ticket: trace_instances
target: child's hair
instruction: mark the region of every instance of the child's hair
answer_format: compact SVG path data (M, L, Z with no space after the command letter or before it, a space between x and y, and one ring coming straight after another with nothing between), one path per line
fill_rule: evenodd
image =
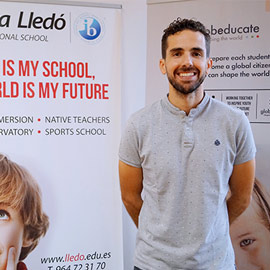
M27 256L37 245L41 236L44 236L48 228L49 224L48 216L42 211L41 193L37 183L26 169L10 160L4 155L0 153L0 204L8 206L18 211L22 219L24 226L24 240L27 240L31 242L30 246L22 247L20 254L19 260L24 260Z
M261 221L270 232L270 196L266 189L263 186L258 179L255 178L255 180L253 192L253 200L255 204L255 201L258 207L257 213L260 218Z

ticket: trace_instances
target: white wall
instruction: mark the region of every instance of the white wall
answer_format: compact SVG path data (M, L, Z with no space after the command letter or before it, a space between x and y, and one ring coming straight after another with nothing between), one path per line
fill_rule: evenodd
M147 30L147 7L146 0L124 0L120 1L114 0L106 0L94 1L80 0L77 2L95 2L115 4L122 4L122 16L123 20L122 27L122 76L122 122L123 126L128 118L131 114L144 106L145 102L146 69L146 52ZM123 206L123 224L124 258L124 270L133 270L133 259L135 244L136 228Z
M143 107L145 103L146 68L146 49L147 11L146 0L126 0L123 4L123 41L122 78L122 123L124 124L129 116L134 112ZM124 270L133 270L133 257L134 253L136 228L123 206L123 224Z
M145 102L146 69L146 49L147 11L146 0L127 0L123 2L123 41L122 78L122 121L123 125L131 114L144 106ZM133 270L133 257L134 253L136 228L124 208L123 209L123 236L124 246L124 270Z

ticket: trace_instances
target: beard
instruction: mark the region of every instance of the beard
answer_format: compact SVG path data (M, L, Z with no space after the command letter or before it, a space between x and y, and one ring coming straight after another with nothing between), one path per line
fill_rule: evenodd
M167 73L167 76L168 80L173 87L174 87L176 91L182 94L187 95L197 90L203 82L205 79L207 75L205 71L200 78L199 76L199 79L187 88L183 84L179 83L171 76ZM194 69L181 69L182 72L190 72L194 71ZM198 70L195 71L198 73Z

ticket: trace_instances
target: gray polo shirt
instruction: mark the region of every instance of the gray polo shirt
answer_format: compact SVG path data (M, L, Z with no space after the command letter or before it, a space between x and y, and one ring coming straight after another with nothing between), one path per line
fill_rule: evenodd
M250 125L244 113L206 95L197 108L191 110L188 116L170 103L167 97L156 103L137 112L129 119L120 144L119 156L121 161L135 167L143 167L143 205L140 213L135 256L135 265L144 270L198 269L203 270L234 270L234 254L230 239L226 197L229 188L228 183L234 165L243 163L255 157L255 147Z

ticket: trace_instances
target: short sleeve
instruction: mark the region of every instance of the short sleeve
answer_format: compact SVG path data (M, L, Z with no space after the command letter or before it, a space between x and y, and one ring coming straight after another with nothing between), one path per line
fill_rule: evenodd
M254 158L256 153L256 149L254 140L250 124L247 117L242 112L242 120L240 121L238 129L236 135L236 151L237 149L235 161L234 163L235 165L244 163Z
M123 162L134 167L136 167L140 168L141 166L141 161L139 153L139 143L138 130L136 130L133 123L131 119L127 122L127 123L121 138L119 150L119 159Z

